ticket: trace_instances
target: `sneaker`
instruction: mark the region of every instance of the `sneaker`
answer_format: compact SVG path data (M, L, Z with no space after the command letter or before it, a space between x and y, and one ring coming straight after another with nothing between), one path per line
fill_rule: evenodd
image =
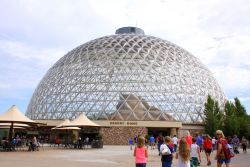
M210 166L211 165L211 161L210 160L207 164L207 166Z

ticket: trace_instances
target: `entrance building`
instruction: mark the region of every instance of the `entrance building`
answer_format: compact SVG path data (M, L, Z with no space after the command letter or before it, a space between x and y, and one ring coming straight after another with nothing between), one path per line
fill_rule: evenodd
M197 133L202 134L204 133L204 124L187 124L177 121L121 121L115 120L111 121L101 120L91 120L101 126L98 128L87 128L89 127L84 128L80 131L73 131L74 137L76 140L80 134L83 139L87 136L90 140L95 139L97 135L102 137L103 144L108 145L127 145L130 138L134 138L137 136L141 135L145 137L150 137L152 134L156 138L160 133L164 136L172 136L177 135L178 137L182 137L185 131L188 131L193 135ZM59 133L59 134L63 135L63 132L59 132L52 131L50 129L60 124L64 120L36 120L37 122L47 124L39 127L39 136L49 136L52 143L55 137Z
M110 144L121 145L128 144L128 141L130 137L135 138L135 137L140 135L145 136L149 136L154 135L152 136L157 137L160 133L164 136L169 136L178 135L178 130L182 127L182 123L177 121L103 121L97 120L99 121L93 121L98 124L102 127L100 132L103 138L104 145L105 144Z

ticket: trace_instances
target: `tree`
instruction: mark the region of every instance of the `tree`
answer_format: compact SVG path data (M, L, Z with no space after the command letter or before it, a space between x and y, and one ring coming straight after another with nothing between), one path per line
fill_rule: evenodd
M223 116L222 112L221 112L217 101L216 101L209 95L208 94L207 102L205 104L205 109L204 113L205 117L205 132L211 136L215 136L214 135L216 131L216 130L221 129L222 125L222 116Z
M237 97L235 98L234 99L235 103L234 101L236 116L239 117L246 117L247 115L247 113L244 106L243 106L240 101Z
M236 109L233 103L229 101L228 100L225 104L224 111L223 128L222 127L225 136L231 136L237 132L239 128L238 127L238 123L235 117Z
M243 106L238 98L234 98L234 102L227 101L222 112L220 109L217 101L213 99L209 94L207 100L205 104L205 109L204 113L205 117L204 121L205 125L205 132L210 135L213 136L216 130L221 129L222 129L226 137L231 136L236 135L240 137L244 136L250 139L250 117L247 113L245 107Z
M224 113L225 113L224 117L223 126L223 131L226 136L232 136L236 134L236 135L240 137L244 136L247 137L249 133L249 125L248 116L244 106L243 106L240 101L237 97L235 98L234 99L234 103L229 101L226 102L224 109Z

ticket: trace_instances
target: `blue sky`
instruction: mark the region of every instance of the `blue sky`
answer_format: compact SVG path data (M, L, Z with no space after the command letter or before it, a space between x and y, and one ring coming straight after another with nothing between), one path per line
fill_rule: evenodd
M34 90L48 69L61 57L74 48L88 41L102 36L114 34L115 30L120 27L127 26L137 26L143 29L147 35L155 36L172 42L184 48L200 59L212 72L224 91L229 100L238 96L250 115L250 23L249 19L250 13L250 4L248 0L208 0L204 1L198 0L104 0L84 0L80 1L74 0L18 0L0 0L0 109L0 113L5 112L11 105L16 104L24 114Z

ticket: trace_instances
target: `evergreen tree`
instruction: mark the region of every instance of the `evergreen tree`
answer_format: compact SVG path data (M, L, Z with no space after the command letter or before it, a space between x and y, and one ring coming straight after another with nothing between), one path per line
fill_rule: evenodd
M205 117L205 132L211 136L214 136L215 132L222 127L222 114L219 107L218 102L214 100L213 99L210 95L208 95L207 102L205 104L205 109L204 113Z
M231 136L236 135L239 137L245 136L246 138L250 139L250 117L247 113L245 107L243 106L238 98L234 98L234 102L227 101L225 104L223 112L220 109L217 101L216 101L209 95L205 104L205 109L204 113L205 117L204 121L205 125L205 132L210 135L213 136L216 130L221 129L222 129L226 137Z
M234 99L235 103L233 104L235 104L236 114L237 117L243 117L247 116L247 114L245 108L241 103L239 99L237 97L235 98Z
M238 97L234 98L234 103L227 101L229 102L226 102L224 109L225 112L223 124L223 131L226 136L232 136L236 134L236 135L240 137L245 136L245 137L248 136L249 130L248 116L246 111L244 107L241 103L239 99L237 98Z

